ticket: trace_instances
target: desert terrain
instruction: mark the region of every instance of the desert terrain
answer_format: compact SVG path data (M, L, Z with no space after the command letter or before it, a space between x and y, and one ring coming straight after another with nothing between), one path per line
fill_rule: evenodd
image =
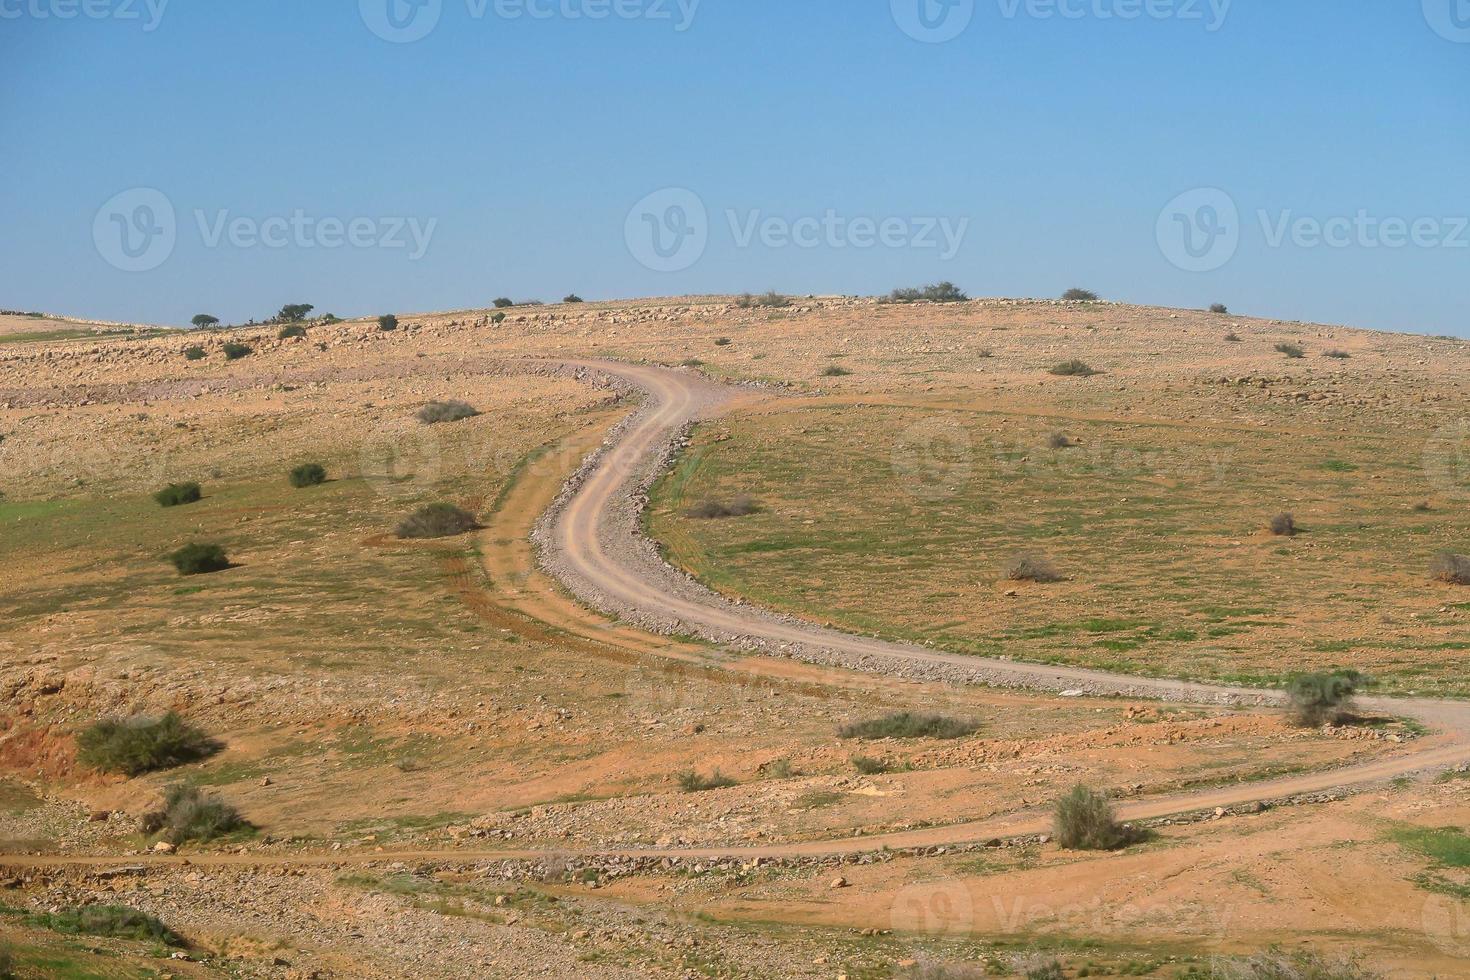
M1435 555L1470 550L1466 341L1121 304L1005 299L900 306L857 297L811 297L750 309L726 296L398 314L396 330L369 319L186 332L0 324L0 947L20 977L591 977L1223 976L1260 952L1361 957L1362 970L1393 977L1462 977L1470 947L1470 714L1464 670L1470 589L1432 578ZM89 765L78 745L97 722L173 713L218 743L203 758L130 776ZM1079 782L1107 792L1137 834L1125 848L1066 850L1053 838L1052 805ZM1345 724L1294 725L1280 690L1297 673L1342 669L1373 678ZM145 819L179 786L228 802L245 822L207 840L163 841ZM179 941L92 935L71 925L75 909L122 905L164 922ZM961 738L844 737L844 727L906 711L965 721ZM465 534L405 541L394 530L416 507L461 506L479 525ZM190 542L220 545L229 567L181 576L168 556ZM1057 581L1016 581L1005 569L1021 553L1055 564ZM457 401L479 414L430 426L416 416L426 404ZM201 499L161 508L153 493L190 480ZM314 462L327 480L297 488L287 473ZM745 497L729 516L698 516ZM1270 530L1288 512L1296 534Z

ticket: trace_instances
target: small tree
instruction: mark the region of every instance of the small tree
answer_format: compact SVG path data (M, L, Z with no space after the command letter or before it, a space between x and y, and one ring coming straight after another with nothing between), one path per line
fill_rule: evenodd
M387 314L378 317L378 326L380 331L389 332L398 330L399 322L396 316L391 314Z
M567 304L578 304L584 302L582 298L574 293L564 297L563 302Z
M171 507L183 505L199 501L202 497L202 489L199 483L190 481L171 484L154 493L154 499L160 506Z
M324 467L317 463L307 463L296 467L289 473L289 479L292 486L301 489L320 485L326 482L327 473Z
M220 545L191 543L172 553L168 558L180 574L186 576L212 573L228 569L230 564L225 552Z
M1055 836L1060 847L1075 850L1114 850L1129 843L1130 834L1117 820L1112 806L1106 795L1080 784L1058 800L1054 815Z
M1209 311L1215 314L1228 314L1228 309L1225 304L1215 303L1210 306Z
M202 313L195 315L190 322L197 328L207 328L215 326L220 322L218 318L212 315Z
M1325 723L1340 721L1349 713L1353 696L1367 681L1359 672L1352 670L1331 672L1320 672L1301 675L1291 680L1287 687L1287 693L1291 706L1295 723L1303 727L1317 727Z
M281 328L278 332L278 339L288 339L301 337L305 337L307 333L305 328L299 325L289 325Z
M222 350L227 360L233 361L250 355L254 350L250 347L242 343L234 342L230 342L223 345Z
M510 308L515 305L514 301L506 297L495 298L493 302L494 307L498 309Z
M310 304L288 304L283 306L276 316L277 322L301 322L315 307Z
M1099 300L1098 294L1090 290L1075 287L1067 290L1062 296L1062 300L1070 302L1094 302Z

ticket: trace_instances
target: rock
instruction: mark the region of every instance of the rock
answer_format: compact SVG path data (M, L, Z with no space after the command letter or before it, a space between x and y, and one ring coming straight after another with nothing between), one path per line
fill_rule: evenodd
M849 883L845 877L840 876L832 880L830 887L833 889L839 889L849 887Z
M170 854L174 853L176 849L174 845L166 841L160 841L152 847L153 852L159 854Z

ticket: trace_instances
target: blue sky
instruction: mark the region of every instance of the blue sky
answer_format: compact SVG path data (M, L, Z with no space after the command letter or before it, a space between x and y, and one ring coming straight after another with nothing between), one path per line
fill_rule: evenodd
M742 291L881 293L900 286L951 279L975 295L1052 296L1075 284L1124 301L1196 307L1224 301L1237 313L1470 336L1470 1L1347 2L1332 0L959 0L953 9L922 0L943 41L917 26L915 0L500 0L436 0L440 9L399 7L400 23L427 36L403 43L385 39L384 0L251 0L233 3L149 0L0 0L1 306L135 321L181 323L199 311L235 321L266 317L290 301L345 315L482 306L498 295L545 300ZM658 232L664 243L693 242L665 263L637 239ZM125 233L141 258L117 252Z

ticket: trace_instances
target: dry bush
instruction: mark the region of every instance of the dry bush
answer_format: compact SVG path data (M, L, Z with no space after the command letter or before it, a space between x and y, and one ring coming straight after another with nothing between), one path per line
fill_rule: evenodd
M461 535L477 529L479 525L475 516L456 506L446 503L435 503L423 507L400 522L396 529L396 536L401 539L433 539Z
M884 760L872 757L858 755L852 757L850 761L856 770L863 775L875 775L887 773L891 770L890 764Z
M747 293L743 294L736 299L735 306L742 309L763 308L783 308L791 305L791 299L774 291L769 291L758 296Z
M281 328L277 334L278 339L288 339L308 336L304 327L297 325L289 325Z
M1210 306L1209 311L1215 314L1228 314L1228 308L1225 304L1215 303Z
M1054 583L1062 580L1063 576L1053 563L1044 556L1033 554L1023 554L1015 557L1007 565L1005 569L1006 578L1013 581L1025 581L1039 583Z
M1320 672L1301 675L1291 680L1287 686L1287 694L1291 706L1293 722L1302 727L1318 727L1325 723L1335 723L1350 716L1352 699L1367 679L1357 672L1350 671Z
M460 421L466 419L479 416L480 412L465 402L458 400L451 400L443 402L432 401L426 405L418 412L416 417L422 422L428 424L435 424Z
M1106 795L1080 784L1058 800L1054 815L1055 838L1061 847L1074 850L1113 850L1129 844L1132 836L1117 820L1112 806Z
M145 942L154 942L175 947L186 947L185 941L155 917L127 906L115 905L91 905L64 909L26 917L28 923L66 935L86 935Z
M1098 301L1099 295L1093 291L1080 288L1070 288L1062 296L1062 300L1070 302L1093 302Z
M699 792L732 787L738 785L737 781L725 775L717 768L710 776L706 777L692 770L681 773L677 777L681 790L686 793Z
M1048 448L1056 450L1068 448L1072 448L1075 444L1068 436L1060 432L1056 432L1048 435L1046 442Z
M1340 360L1350 359L1352 355L1349 352L1338 349L1333 349L1325 352L1323 356L1328 358Z
M1278 536L1295 536L1298 532L1298 527L1292 513L1281 513L1273 517L1268 524L1272 534Z
M1470 585L1470 557L1446 551L1436 556L1431 563L1431 574L1434 579L1447 584L1462 585Z
M1225 335L1224 340L1227 342L1235 343L1242 342L1242 339L1236 332L1232 331Z
M221 744L201 731L185 723L177 713L170 712L160 717L141 716L124 719L106 719L93 724L78 735L78 763L103 772L133 776L186 764L220 752Z
M837 365L833 365L828 367L822 372L822 376L827 377L841 377L851 375L853 372L849 369Z
M1299 359L1305 357L1305 352L1300 346L1289 343L1277 343L1273 349L1291 359Z
M908 712L898 712L878 718L864 720L842 726L838 733L840 738L870 740L888 738L908 739L927 738L950 740L966 737L979 730L980 726L977 722L935 714L919 714Z
M249 825L232 805L215 796L204 794L197 786L176 785L167 789L162 809L145 815L141 828L145 834L161 833L165 840L176 845L191 841L206 842L239 830L249 829Z
M1328 959L1309 951L1285 952L1277 947L1250 957L1213 963L1202 980L1383 980L1382 975L1365 968L1355 959Z
M693 506L686 512L686 516L696 519L718 519L747 516L758 512L760 508L757 502L749 495L737 495L727 503L713 500L705 500Z
M1102 373L1079 359L1072 359L1057 364L1049 369L1049 373L1056 376L1069 377L1090 377Z

